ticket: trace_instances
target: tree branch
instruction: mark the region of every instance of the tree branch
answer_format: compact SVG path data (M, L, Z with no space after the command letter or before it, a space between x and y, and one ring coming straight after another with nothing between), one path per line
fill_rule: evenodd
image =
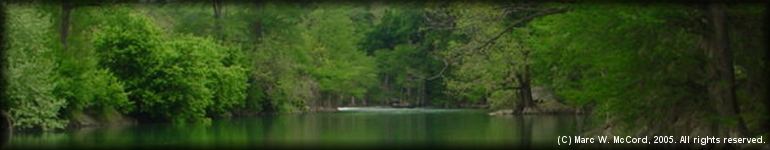
M462 47L455 49L456 50L468 49L472 50L476 50L481 49L489 45L504 35L504 34L509 32L516 27L530 22L531 21L536 18L550 15L562 13L566 12L570 10L570 8L564 8L560 9L553 9L545 11L540 12L526 17L516 21L508 26L502 31L493 37L483 42L482 45L478 46L474 48L470 48L471 45L467 44ZM450 63L454 61L462 55L459 53L449 59Z
M444 62L444 66L440 72L438 74L428 78L425 80L432 80L443 76L443 74L448 67L449 66L449 62L446 60L441 60Z
M540 12L536 14L528 16L517 21L513 23L508 26L502 31L495 36L487 40L480 46L473 48L469 48L470 45L465 45L461 47L454 50L455 51L465 49L470 49L475 50L483 48L487 46L499 38L506 33L507 33L516 27L527 23L531 21L536 18L550 15L562 13L566 12L570 10L569 6L568 8L554 9L549 10ZM431 80L443 76L443 74L450 63L452 63L458 59L463 55L460 53L458 53L448 59L443 60L445 65L443 69L436 75L428 79Z
M480 49L487 46L491 43L498 39L503 35L506 33L510 32L511 30L517 26L519 26L527 23L538 17L539 17L556 14L567 12L570 8L563 8L561 9L553 9L546 11L540 12L536 14L528 16L517 21L511 24L502 31L495 36L491 38L485 42L480 46L475 48L476 49Z

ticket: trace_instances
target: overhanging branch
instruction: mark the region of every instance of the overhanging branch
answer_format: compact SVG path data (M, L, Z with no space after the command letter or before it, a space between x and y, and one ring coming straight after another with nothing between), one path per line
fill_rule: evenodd
M448 67L449 66L449 62L447 60L443 60L444 66L440 72L438 74L428 78L425 80L433 80L435 79L443 76L443 74Z
M567 8L556 9L552 9L544 11L539 12L516 21L508 26L502 31L491 38L487 40L481 45L477 47L473 48L469 48L470 45L466 45L459 48L452 50L454 51L461 50L465 49L476 50L483 48L487 46L501 37L506 33L510 32L512 30L516 27L528 23L536 18L555 14L564 13L570 10L568 6ZM448 59L443 59L444 65L442 70L438 74L426 79L431 80L444 76L443 74L450 64L458 59L463 53L457 53Z
M528 16L517 21L511 24L502 31L495 36L491 38L485 42L480 46L475 48L476 49L480 49L487 46L494 41L498 39L503 35L506 33L510 32L511 30L517 26L519 26L527 23L531 21L536 18L545 16L550 15L562 13L566 12L570 8L564 8L560 9L553 9L537 13L533 15Z

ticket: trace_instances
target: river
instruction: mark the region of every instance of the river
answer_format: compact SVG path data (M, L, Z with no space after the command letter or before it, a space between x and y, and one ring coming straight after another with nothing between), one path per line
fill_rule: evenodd
M487 116L488 110L462 109L424 109L420 108L410 109L380 108L345 108L338 112L305 114L281 115L213 120L210 125L194 124L175 125L171 124L143 124L115 127L101 127L62 131L53 133L31 132L15 132L11 141L11 148L109 148L184 147L207 148L281 147L337 147L374 146L397 147L429 146L442 147L507 147L518 148L541 147L559 147L570 148L565 146L557 146L557 136L566 135L575 135L580 132L578 126L582 126L583 117L569 115L561 116Z

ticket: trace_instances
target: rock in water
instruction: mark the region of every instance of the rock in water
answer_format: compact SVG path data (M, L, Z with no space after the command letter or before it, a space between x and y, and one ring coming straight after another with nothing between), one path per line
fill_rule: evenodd
M504 110L500 110L493 112L489 113L488 115L492 116L503 115L508 115L513 114L513 110L511 109L506 109Z

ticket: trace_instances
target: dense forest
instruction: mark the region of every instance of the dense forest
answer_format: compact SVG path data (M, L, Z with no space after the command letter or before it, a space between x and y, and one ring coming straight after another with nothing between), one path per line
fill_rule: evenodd
M3 110L14 119L14 128L52 130L80 124L86 119L115 124L131 117L143 122L204 123L223 117L325 111L340 106L376 106L398 101L421 107L479 107L493 109L512 109L514 114L520 114L526 109L542 106L532 96L534 87L551 89L564 105L587 112L609 131L596 131L590 134L634 134L667 133L678 135L709 133L744 137L768 135L770 101L766 101L768 88L766 3L645 3L531 2L490 1L480 2L348 2L344 1L295 3L289 2L230 2L215 0L202 2L180 2L66 1L61 3L3 2L5 9Z

